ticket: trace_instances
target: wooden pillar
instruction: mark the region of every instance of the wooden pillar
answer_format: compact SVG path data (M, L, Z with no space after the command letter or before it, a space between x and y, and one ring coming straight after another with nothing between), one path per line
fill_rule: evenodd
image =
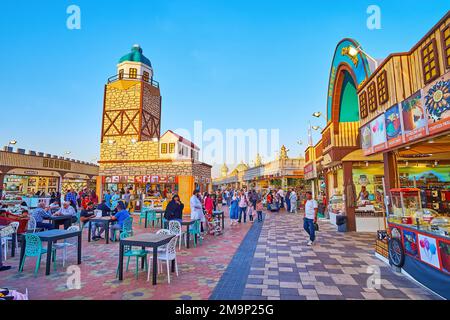
M398 169L397 159L397 155L396 153L391 151L383 154L384 166L384 175L387 195L389 195L389 190L394 188L398 188L400 187L400 183Z
M0 199L2 198L3 194L4 182L5 174L1 172L0 173Z
M352 170L353 164L352 162L343 162L343 177L344 193L346 201L345 202L346 211L347 219L347 230L352 232L356 231L356 223L355 206L353 202L357 199L348 199L348 195L347 190L352 187L353 181L353 174Z

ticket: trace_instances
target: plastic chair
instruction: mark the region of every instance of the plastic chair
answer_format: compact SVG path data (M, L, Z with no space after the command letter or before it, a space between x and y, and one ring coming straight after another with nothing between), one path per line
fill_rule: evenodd
M130 217L123 221L121 233L127 233L129 236L133 236L133 219L134 218ZM113 241L116 241L116 230L113 229L112 231L113 231L112 237Z
M124 257L128 257L126 267L126 271L128 272L129 265L131 257L135 257L136 259L135 277L138 279L139 267L139 258L144 259L144 261L145 271L149 270L148 266L147 257L148 252L145 250L140 249L134 250L132 246L125 246L124 249ZM129 233L123 232L120 235L120 239L122 240L130 237ZM118 277L119 271L119 265L117 268L116 277Z
M70 247L74 247L77 243L78 240L73 240L76 238L71 238L73 239L65 239L63 243L55 243L53 246L54 250L63 250L63 267L65 266L65 262L67 258L67 248ZM78 226L72 226L68 228L67 231L80 231L80 227ZM56 257L56 253L55 251L55 255Z
M148 222L151 222L153 226L158 224L158 221L160 221L161 217L158 217L156 211L152 209L150 209L148 213Z
M47 252L47 250L42 247L42 241L37 235L31 233L25 234L25 251L23 259L18 271L22 273L26 257L37 257L37 259L34 274L36 275L39 269L41 260L41 256L44 254L52 254ZM54 269L56 270L56 259L53 260ZM55 248L52 253L56 254Z
M194 243L194 247L198 246L197 245L197 242L199 239L200 243L201 244L202 244L201 233L200 220L196 220L194 224L189 228L189 233L192 237L193 235Z
M167 229L161 229L157 231L156 234L161 235L161 234L164 235L172 235L171 231ZM158 246L158 251L165 251L165 250L167 246L167 244L159 247Z
M28 224L27 226L27 230L30 232L35 233L36 231L36 225L37 225L36 221L34 217L30 215L29 218Z
M179 239L179 250L181 250L181 247L182 239L185 233L182 230L182 226L180 222L175 220L171 220L173 221L169 221L169 230L171 234L176 235ZM187 247L186 242L186 238L185 240L185 244Z
M2 241L1 245L5 246L4 247L4 256L5 261L7 260L8 244L9 241L13 242L13 236L15 233L15 248L18 248L18 238L17 231L19 227L19 222L11 222L7 228L5 228L1 231L2 235L1 239Z
M168 282L170 285L170 269L169 262L174 261L175 265L176 274L178 277L178 268L176 256L176 247L178 239L178 237L174 237L167 245L166 249L164 251L160 251L159 250L157 260L158 258L158 272L159 274L162 270L161 271L160 261L164 261L166 262L168 278ZM147 282L150 281L150 268L148 268ZM154 259L152 255L150 255L150 259Z
M148 214L148 213L150 210L149 208L145 207L144 206L141 210L139 217L139 225L143 224L142 223L142 219L145 219Z

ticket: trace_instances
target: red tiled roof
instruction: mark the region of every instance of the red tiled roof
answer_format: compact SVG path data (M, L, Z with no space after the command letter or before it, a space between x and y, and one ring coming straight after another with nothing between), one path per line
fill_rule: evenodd
M197 150L200 150L200 148L192 142L190 140L186 139L183 137L177 134L171 130L169 130L165 133L170 133L177 137L179 141L185 144L189 145L193 148Z

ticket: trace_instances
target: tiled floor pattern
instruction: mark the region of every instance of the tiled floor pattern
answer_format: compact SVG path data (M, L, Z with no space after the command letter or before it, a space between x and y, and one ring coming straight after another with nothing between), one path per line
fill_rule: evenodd
M248 232L220 280L215 289L210 297L210 300L235 300L240 299L243 295L253 259L262 228L264 222L255 222L249 232Z
M203 244L195 248L185 249L184 245L178 255L180 276L176 277L173 273L171 285L167 284L167 275L163 274L158 277L158 286L152 286L150 282L146 282L147 274L141 269L137 281L134 276L134 260L130 264L130 271L124 274L124 281L120 282L115 277L118 260L118 244L114 243L106 245L104 241L87 243L86 230L83 237L83 262L80 266L82 288L78 290L69 290L66 284L68 276L66 272L67 266L76 262L75 250L70 250L66 268L61 267L61 252L58 253L58 262L57 271L46 277L45 272L45 254L41 266L38 276L34 277L33 273L35 259L27 259L23 273L18 273L18 254L13 258L8 258L7 264L13 266L12 270L0 273L0 287L6 287L24 292L27 287L31 299L45 300L52 299L94 299L107 300L130 299L153 300L157 299L202 300L208 299L251 226L248 222L247 224L231 228L227 225L224 235L216 237L206 236ZM144 230L142 226L135 224L135 232L139 233L157 231L149 229Z
M364 299L418 299L422 300L437 299L432 293L413 282L408 278L393 272L390 267L385 264L374 256L374 243L375 235L368 233L338 233L335 227L326 222L321 222L316 244L311 248L306 246L307 237L302 228L302 218L298 215L282 213L274 214L268 213L263 227L252 263L245 290L242 299L253 300L281 300ZM369 289L367 283L372 274L371 266L379 269L381 273L381 288Z

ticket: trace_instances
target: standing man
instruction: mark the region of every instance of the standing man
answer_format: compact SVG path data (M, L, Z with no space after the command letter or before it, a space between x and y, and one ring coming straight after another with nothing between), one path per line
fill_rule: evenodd
M318 208L318 204L317 201L312 198L312 193L308 191L307 193L306 191L306 197L307 199L305 205L304 230L309 234L310 238L310 239L307 244L308 246L312 246L315 240L315 223L317 223Z
M290 212L293 213L297 213L297 206L298 208L297 202L298 198L296 193L295 190L296 189L292 189L289 195L290 209L291 209Z
M281 188L280 188L277 193L277 195L280 201L280 208L284 208L284 204L285 196L284 190Z

